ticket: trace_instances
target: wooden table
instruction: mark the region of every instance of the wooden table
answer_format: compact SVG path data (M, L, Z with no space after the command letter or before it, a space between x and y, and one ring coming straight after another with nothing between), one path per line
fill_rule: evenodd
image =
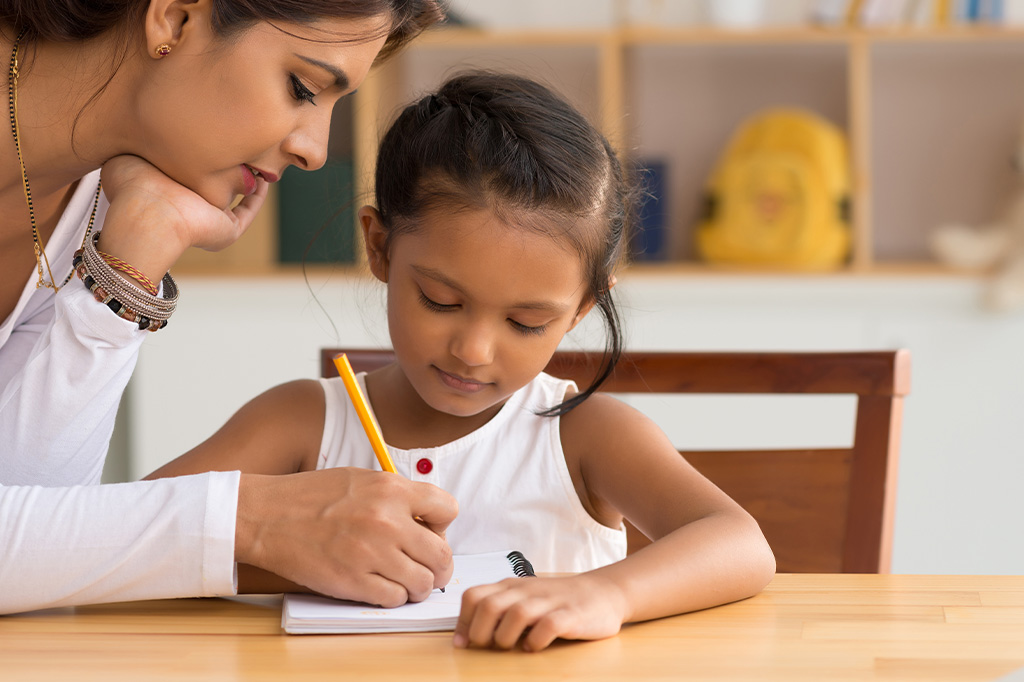
M989 681L1024 666L1024 576L793 575L781 574L758 597L710 610L626 627L618 637L596 642L560 643L538 654L452 649L449 633L318 636L286 636L280 631L280 597L160 601L51 610L0 618L0 680L236 680L450 680L541 682L548 680L760 680L832 682L852 680Z

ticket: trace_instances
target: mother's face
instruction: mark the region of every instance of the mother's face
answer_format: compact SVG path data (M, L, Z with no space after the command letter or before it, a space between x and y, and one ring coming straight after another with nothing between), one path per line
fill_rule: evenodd
M255 192L255 175L261 175L273 183L290 164L309 170L319 168L325 162L331 114L335 102L361 84L385 40L384 17L360 19L325 19L309 25L261 23L223 40L213 36L208 22L188 22L170 53L150 65L133 102L142 132L130 144L135 147L127 151L147 159L172 178L191 189L216 206L227 207L237 195Z

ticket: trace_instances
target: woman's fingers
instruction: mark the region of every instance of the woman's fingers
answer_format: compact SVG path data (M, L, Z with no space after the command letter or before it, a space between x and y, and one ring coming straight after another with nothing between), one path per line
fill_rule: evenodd
M285 476L243 476L239 496L238 523L236 527L236 559L256 565L326 595L389 606L426 598L433 588L447 583L452 571L451 551L444 539L417 519L416 509L430 509L436 525L446 526L457 512L454 500L441 490L427 484L411 482L397 475L356 469L332 469Z
M253 194L245 196L232 208L226 211L234 224L234 234L228 243L232 243L245 233L252 224L258 212L265 202L269 189L269 184L261 176L257 181L257 188Z

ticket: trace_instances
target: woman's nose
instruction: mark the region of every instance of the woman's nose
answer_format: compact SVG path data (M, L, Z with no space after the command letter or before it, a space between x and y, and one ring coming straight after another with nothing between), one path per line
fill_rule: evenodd
M321 168L326 162L331 119L331 111L325 107L323 111L313 112L302 120L301 124L285 139L283 146L284 151L293 159L292 163L301 169L309 171Z

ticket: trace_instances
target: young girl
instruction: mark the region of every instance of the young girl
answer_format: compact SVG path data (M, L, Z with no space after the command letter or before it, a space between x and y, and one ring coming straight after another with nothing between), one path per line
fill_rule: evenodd
M540 84L513 76L473 73L452 78L437 92L406 108L385 136L377 158L376 208L364 207L359 213L370 270L387 287L389 329L397 361L361 378L399 473L443 487L459 501L460 513L445 535L456 554L520 548L540 572L572 572L572 576L506 581L466 592L454 644L540 650L557 638L595 639L615 635L622 623L650 619L742 599L759 591L774 574L774 559L754 519L688 464L654 423L625 404L595 391L619 356L621 335L610 291L624 244L628 193L617 158L604 138L574 109ZM166 476L218 468L277 474L339 466L375 467L375 459L340 379L295 382L276 387L246 405L211 439L153 475ZM542 372L564 336L595 306L608 328L608 349L599 379L583 390ZM626 558L625 517L656 541Z

